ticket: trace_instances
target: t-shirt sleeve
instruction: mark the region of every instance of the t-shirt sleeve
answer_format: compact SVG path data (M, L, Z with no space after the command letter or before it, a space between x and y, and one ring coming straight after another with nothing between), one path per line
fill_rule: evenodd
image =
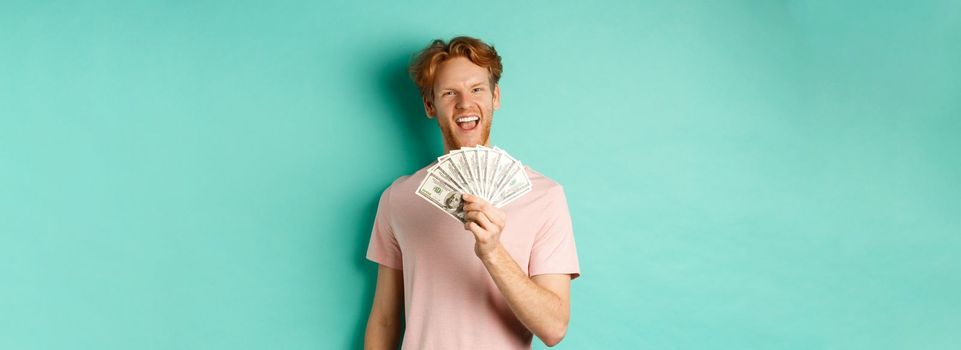
M557 185L549 190L545 214L546 220L544 225L538 233L533 244L529 266L530 276L544 274L570 274L572 279L579 277L580 273L579 265L573 233L572 223L565 194L561 186Z
M402 270L402 254L399 246L390 224L390 188L387 188L381 195L375 217L370 240L366 256L367 259L394 269Z

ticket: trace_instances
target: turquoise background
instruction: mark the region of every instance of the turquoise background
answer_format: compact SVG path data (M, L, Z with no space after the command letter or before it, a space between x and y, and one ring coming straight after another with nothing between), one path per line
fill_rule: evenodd
M0 13L0 349L359 349L377 267L364 259L378 196L394 179L422 167L443 150L436 125L424 117L416 90L404 71L410 55L433 39L469 34L491 41L504 57L503 98L492 133L493 142L566 187L584 276L573 282L572 323L561 349L959 349L961 344L961 6L958 1L688 1L553 2L151 1L2 1Z

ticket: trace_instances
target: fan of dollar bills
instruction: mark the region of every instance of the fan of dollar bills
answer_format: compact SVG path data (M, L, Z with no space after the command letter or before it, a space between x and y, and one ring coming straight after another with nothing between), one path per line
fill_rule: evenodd
M479 146L477 147L466 147L451 152L439 158L437 163L428 169L425 177L415 193L461 222L465 221L461 202L463 192L481 197L496 207L500 208L531 191L532 184L522 164L498 147L491 148Z

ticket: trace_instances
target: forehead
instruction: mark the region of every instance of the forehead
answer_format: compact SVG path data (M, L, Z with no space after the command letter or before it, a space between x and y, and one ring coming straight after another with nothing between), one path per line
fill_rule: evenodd
M440 64L437 71L434 82L435 88L441 89L465 85L472 85L480 83L484 83L488 81L488 70L475 64L465 57L456 57L447 60Z

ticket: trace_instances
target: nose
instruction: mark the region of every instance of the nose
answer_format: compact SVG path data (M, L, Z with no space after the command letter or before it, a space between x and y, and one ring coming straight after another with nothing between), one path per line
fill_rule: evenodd
M470 98L471 97L466 94L458 94L458 95L455 102L455 108L460 109L464 109L469 108L470 104Z

